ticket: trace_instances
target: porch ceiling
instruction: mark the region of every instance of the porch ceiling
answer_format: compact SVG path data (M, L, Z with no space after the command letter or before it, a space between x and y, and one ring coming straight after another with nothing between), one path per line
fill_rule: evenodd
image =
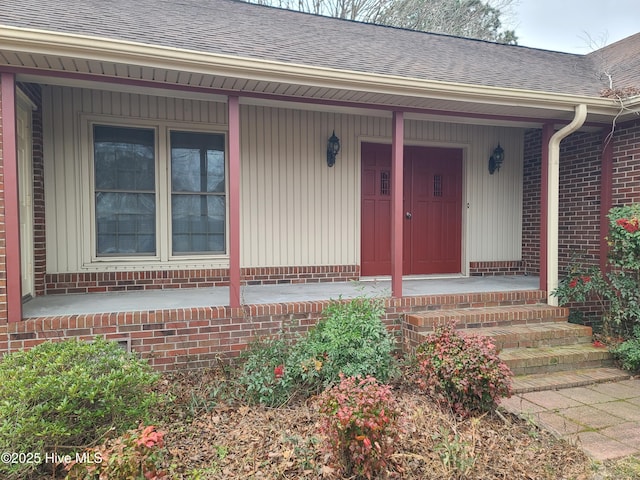
M226 95L240 95L245 103L275 102L279 104L292 103L296 108L315 109L346 109L353 112L371 114L376 111L383 115L392 110L402 110L419 118L438 119L442 121L536 127L550 121L564 124L573 118L575 105L585 102L584 97L458 85L437 85L419 80L386 76L363 81L356 72L320 71L317 77L292 72L262 71L245 69L244 76L237 75L237 67L230 75L228 66L214 63L182 65L179 69L153 65L154 61L148 61L146 65L60 55L55 53L2 50L0 54L0 66L8 67L17 73L19 81L114 90L126 88L158 88L157 94L172 95L195 95L211 100L218 94L223 102ZM589 98L590 107L587 126L609 125L617 110L613 101L598 98Z

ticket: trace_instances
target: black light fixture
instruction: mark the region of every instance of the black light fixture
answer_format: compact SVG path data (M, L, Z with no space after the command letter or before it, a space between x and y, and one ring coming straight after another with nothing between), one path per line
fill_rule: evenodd
M335 163L337 154L340 150L340 143L339 138L335 135L335 131L333 131L332 136L328 139L327 148L327 164L329 167L333 167Z
M489 166L488 166L490 174L495 174L493 173L499 170L504 159L504 150L499 144L494 150L489 160Z

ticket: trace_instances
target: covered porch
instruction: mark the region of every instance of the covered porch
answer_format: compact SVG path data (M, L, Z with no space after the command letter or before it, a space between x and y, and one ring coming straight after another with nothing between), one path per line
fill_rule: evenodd
M228 305L229 287L220 286L207 288L182 288L128 292L52 295L37 297L25 303L23 307L23 314L25 318L162 310L186 309L208 307L220 307ZM241 305L254 305L313 302L342 298L346 299L362 296L390 297L391 293L391 278L372 278L359 281L268 285L248 285L241 287ZM540 279L536 276L512 275L480 276L451 276L432 276L420 278L404 277L402 284L404 297L536 290Z

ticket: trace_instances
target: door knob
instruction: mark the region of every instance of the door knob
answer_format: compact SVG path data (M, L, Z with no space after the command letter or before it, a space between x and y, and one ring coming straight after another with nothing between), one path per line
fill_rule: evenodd
M405 216L406 216L407 219L411 219L412 217L412 216L411 212L406 212Z

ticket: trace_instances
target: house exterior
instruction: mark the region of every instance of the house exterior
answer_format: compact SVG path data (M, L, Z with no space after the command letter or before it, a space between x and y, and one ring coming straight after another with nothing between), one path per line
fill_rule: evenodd
M45 339L103 333L125 335L122 325L160 322L160 313L57 319L23 319L22 303L29 298L50 295L229 285L228 307L171 315L185 327L210 328L219 317L232 326L241 315L242 285L335 281L391 275L392 297L403 305L402 275L540 275L540 290L551 291L573 251L584 250L594 263L606 259L606 212L611 205L640 201L640 33L587 55L576 55L344 21L226 0L171 2L28 1L20 6L0 0L0 279L0 351L29 347ZM335 134L341 144L332 167L327 162L328 140ZM505 152L502 164L494 168L498 145ZM275 309L284 316L301 308L280 306ZM251 316L270 311L253 306Z

